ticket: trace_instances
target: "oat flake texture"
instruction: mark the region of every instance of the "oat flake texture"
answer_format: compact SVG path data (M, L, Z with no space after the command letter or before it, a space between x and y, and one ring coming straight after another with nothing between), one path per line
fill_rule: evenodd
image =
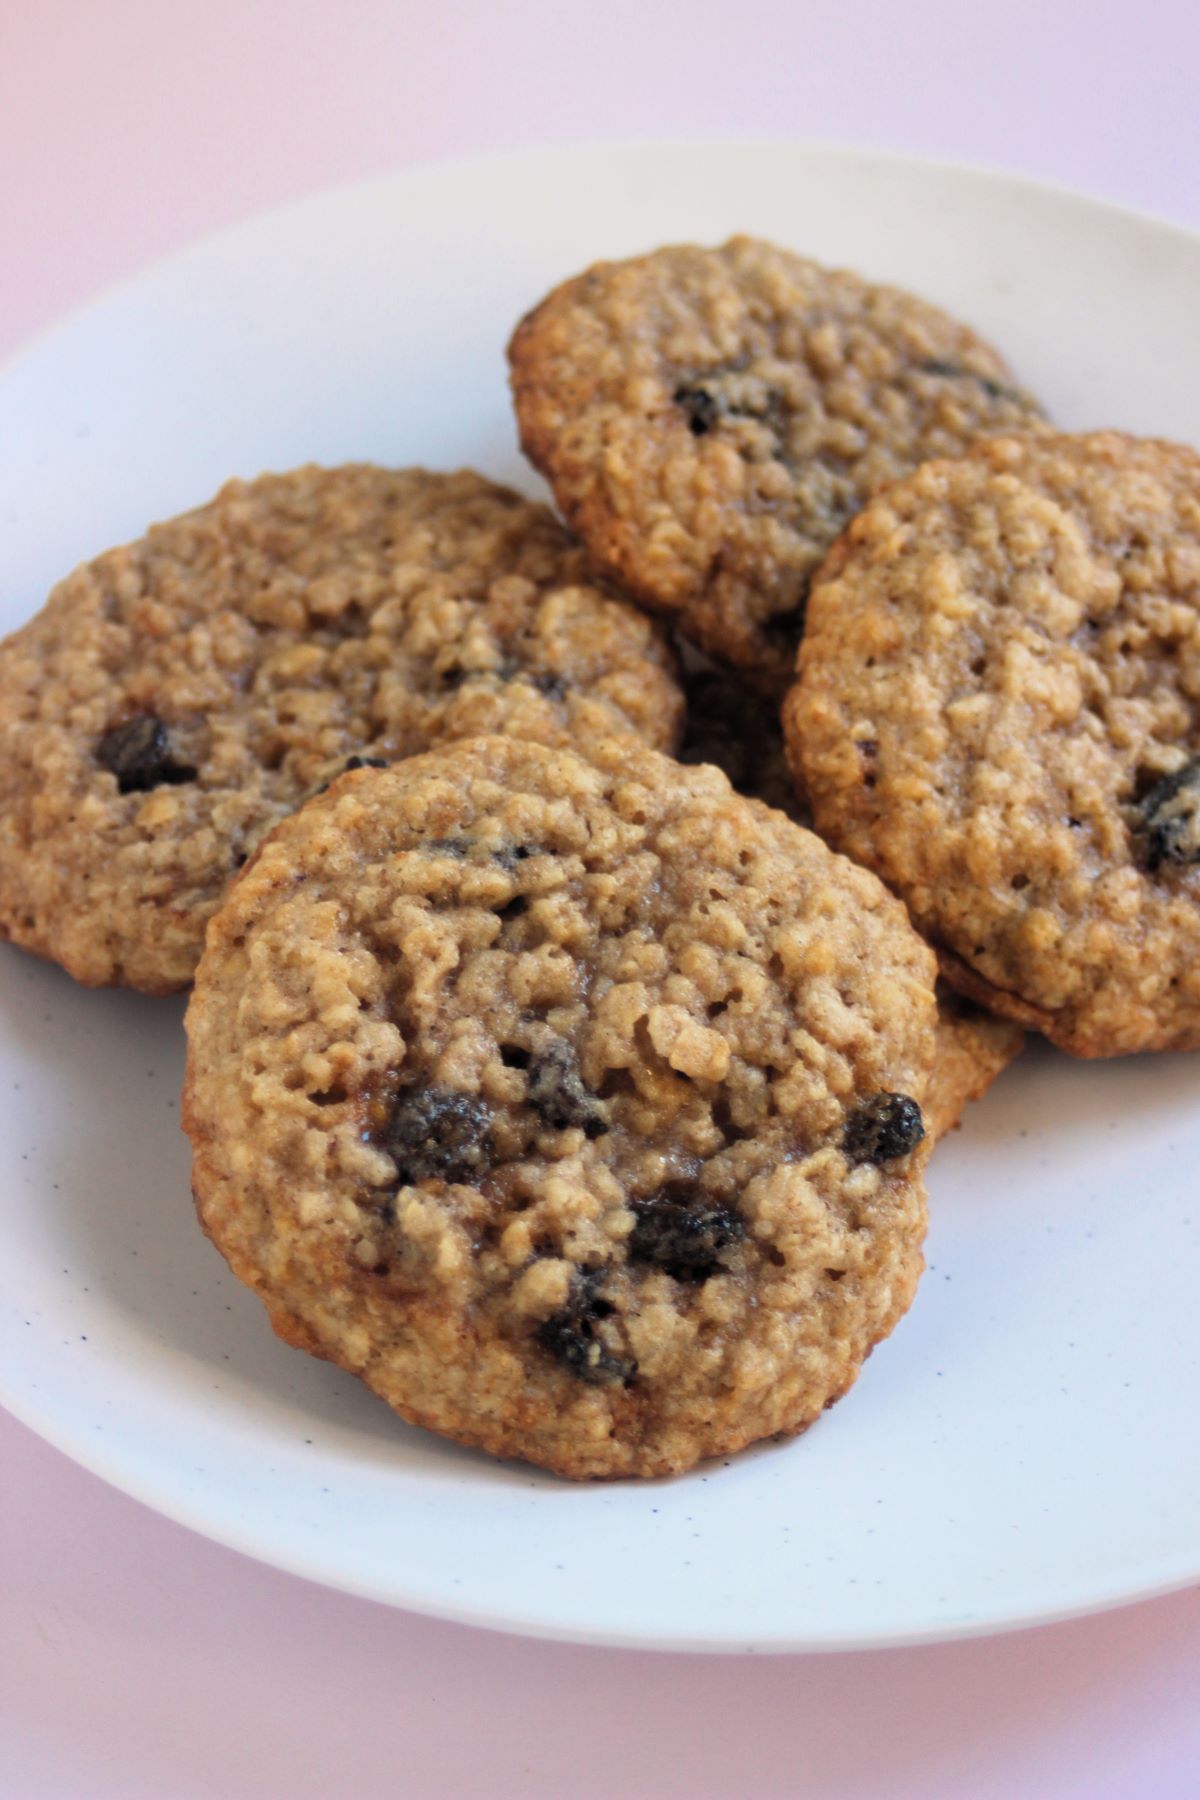
M678 757L688 764L711 762L727 776L735 790L778 808L799 824L811 829L812 817L788 766L782 729L775 707L725 672L690 666L683 675L688 717ZM1016 1022L994 1016L939 980L934 1069L921 1101L929 1134L935 1141L959 1124L968 1104L979 1099L1022 1049L1026 1034Z
M923 1091L932 1061L934 960L882 884L776 813L734 794L716 769L686 769L627 738L596 746L591 759L495 736L451 744L387 770L349 772L273 831L213 922L189 1010L185 1111L200 1218L236 1273L260 1294L280 1335L359 1374L405 1418L463 1442L577 1477L672 1473L770 1434L799 1432L851 1385L864 1358L909 1306L921 1266L926 1138L910 1097ZM883 1119L886 1159L863 1161L863 1116Z
M354 756L405 757L445 738L496 731L569 746L625 729L670 750L683 715L667 643L643 615L595 586L581 552L549 512L478 476L349 465L229 483L213 501L78 569L58 586L39 615L0 646L0 930L18 944L61 962L79 981L165 992L190 982L209 915L264 831Z
M823 836L878 873L904 898L917 925L942 950L945 971L963 991L1084 1056L1200 1047L1200 455L1181 446L1105 433L989 440L957 462L933 462L877 498L840 539L814 588L796 685L785 703L785 731Z
M809 581L830 544L871 493L930 457L954 455L981 434L1038 425L1039 407L1014 382L1002 358L966 327L915 296L819 265L760 241L740 236L715 249L674 245L625 262L600 264L557 288L519 324L510 346L513 392L523 446L598 564L647 606L674 615L681 631L713 657L780 698L790 677Z

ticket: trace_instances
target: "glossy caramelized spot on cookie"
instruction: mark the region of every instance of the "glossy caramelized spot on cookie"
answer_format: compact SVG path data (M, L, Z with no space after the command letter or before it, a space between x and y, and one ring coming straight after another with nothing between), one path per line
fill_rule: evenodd
M494 1152L491 1108L480 1096L432 1084L403 1090L393 1105L384 1136L384 1147L396 1163L399 1185L410 1185L429 1178L458 1183L475 1183L490 1166Z
M159 785L175 785L195 780L198 772L195 767L176 760L167 731L161 720L151 713L140 713L106 732L95 750L96 761L115 776L121 794L147 791Z
M898 1159L915 1149L925 1136L924 1123L919 1105L907 1095L891 1092L880 1092L864 1102L849 1119L844 1132L842 1146L846 1158L853 1163L880 1164Z

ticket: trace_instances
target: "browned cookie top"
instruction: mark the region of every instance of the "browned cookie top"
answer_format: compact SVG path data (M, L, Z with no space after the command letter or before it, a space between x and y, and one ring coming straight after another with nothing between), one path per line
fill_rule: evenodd
M785 728L823 834L878 872L905 898L916 923L943 949L950 978L990 1006L1036 1026L1076 1055L1200 1047L1200 455L1172 444L1101 434L987 441L961 461L932 463L878 497L846 531L814 587L797 683L785 706Z
M956 454L977 435L1036 424L1038 406L1015 386L1001 357L966 328L919 298L811 262L762 242L740 236L715 250L678 245L626 262L599 265L557 289L519 325L510 347L514 396L523 445L596 560L647 605L677 615L681 629L710 654L779 694L790 676L810 578L834 538L874 490L930 457Z
M904 1312L917 1282L924 1222L921 1092L932 1056L934 960L880 883L774 812L734 795L715 769L686 769L625 739L597 747L592 760L495 737L457 743L385 770L350 773L275 829L213 923L188 1016L190 1052L185 1111L201 1218L238 1275L260 1292L281 1335L353 1369L411 1422L575 1476L668 1473L773 1432L799 1430L852 1383L863 1358Z
M591 583L583 554L548 511L472 473L442 474L358 466L311 468L227 485L213 501L78 569L57 587L40 615L0 646L0 931L62 964L80 981L167 991L189 983L211 911L264 830L354 757L403 758L442 739L490 731L569 745L625 729L669 750L682 721L682 700L667 643L644 616Z

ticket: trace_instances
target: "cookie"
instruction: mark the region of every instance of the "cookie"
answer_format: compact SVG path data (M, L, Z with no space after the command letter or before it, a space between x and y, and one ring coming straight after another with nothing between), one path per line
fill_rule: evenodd
M403 758L444 738L498 731L563 745L630 730L658 749L672 748L683 713L672 652L640 612L594 586L579 550L548 510L474 475L352 467L301 470L227 485L212 502L77 570L58 586L39 616L0 646L0 933L63 964L77 980L167 993L190 982L210 914L263 831L354 758Z
M817 264L751 238L737 237L717 249L677 245L625 262L598 265L558 288L519 324L510 346L513 392L523 448L549 481L565 515L601 567L648 607L674 615L680 630L713 657L780 698L791 676L809 583L826 550L871 493L930 457L954 455L981 434L1037 425L1041 414L997 353L965 327L919 298Z
M926 1141L917 1102L932 1060L934 959L880 883L769 809L735 795L716 769L687 769L624 738L581 757L508 738L457 742L385 770L351 772L273 831L213 922L188 1013L190 1047L184 1111L200 1218L237 1275L260 1294L280 1335L356 1372L406 1419L471 1445L577 1477L670 1473L775 1432L798 1432L851 1385L864 1357L907 1309L921 1269Z
M920 1097L927 1130L935 1143L960 1124L967 1106L978 1100L1019 1054L1025 1043L1024 1029L1010 1019L996 1017L954 991L942 980L936 985L937 1009L934 1062L930 1080Z
M687 763L709 762L722 770L736 790L775 806L796 822L811 829L812 818L789 771L782 728L772 707L724 672L690 666L683 675L688 717L678 758ZM959 1124L968 1104L979 1099L1023 1048L1025 1033L1014 1021L994 1017L957 994L946 982L938 981L934 1065L929 1085L920 1098L927 1129L934 1142Z
M944 972L962 991L1084 1057L1200 1047L1200 455L1176 445L1107 433L988 441L957 462L933 462L877 498L847 530L814 586L796 686L785 705L786 734L823 836L880 874L906 901L916 925L941 949Z

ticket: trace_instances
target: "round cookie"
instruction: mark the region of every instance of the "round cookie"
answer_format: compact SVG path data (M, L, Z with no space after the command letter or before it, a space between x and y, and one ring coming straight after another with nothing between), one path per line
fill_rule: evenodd
M213 922L188 1013L190 1048L184 1107L200 1218L236 1273L260 1294L280 1335L354 1371L408 1420L499 1455L517 1455L572 1477L669 1474L772 1433L800 1431L852 1384L863 1359L906 1310L919 1277L924 1223L922 1115L910 1096L926 1083L932 1052L934 960L883 885L774 812L735 795L715 769L685 769L626 738L597 747L590 761L509 738L457 742L387 770L349 773L273 831Z
M785 730L822 834L877 872L906 900L915 923L942 950L944 971L961 990L1085 1057L1200 1046L1200 455L1176 445L1105 433L986 441L960 461L931 463L874 500L837 544L814 587L796 684L785 705Z
M519 324L510 346L513 392L523 448L549 481L565 515L601 567L648 607L674 614L682 633L777 697L790 679L810 579L832 541L873 492L930 457L953 455L979 435L1034 426L1041 418L1036 402L1016 387L1001 357L972 332L920 298L815 264L761 241L738 236L717 249L672 246L629 261L599 265L559 287Z
M213 501L78 569L57 587L39 616L0 645L0 933L63 964L78 981L165 992L187 986L203 945L205 923L264 830L354 758L402 758L445 738L497 731L565 745L631 730L658 749L673 747L683 706L667 642L642 614L593 585L583 555L549 511L477 476L356 466L312 468L227 485Z
M778 808L797 823L812 828L811 814L800 798L788 767L782 730L773 708L726 673L692 666L683 673L688 716L678 758L687 763L709 762L722 770L736 790ZM934 1142L958 1125L968 1104L979 1099L1023 1048L1025 1033L1015 1021L994 1017L938 980L934 1064L928 1088L919 1096L929 1135Z

